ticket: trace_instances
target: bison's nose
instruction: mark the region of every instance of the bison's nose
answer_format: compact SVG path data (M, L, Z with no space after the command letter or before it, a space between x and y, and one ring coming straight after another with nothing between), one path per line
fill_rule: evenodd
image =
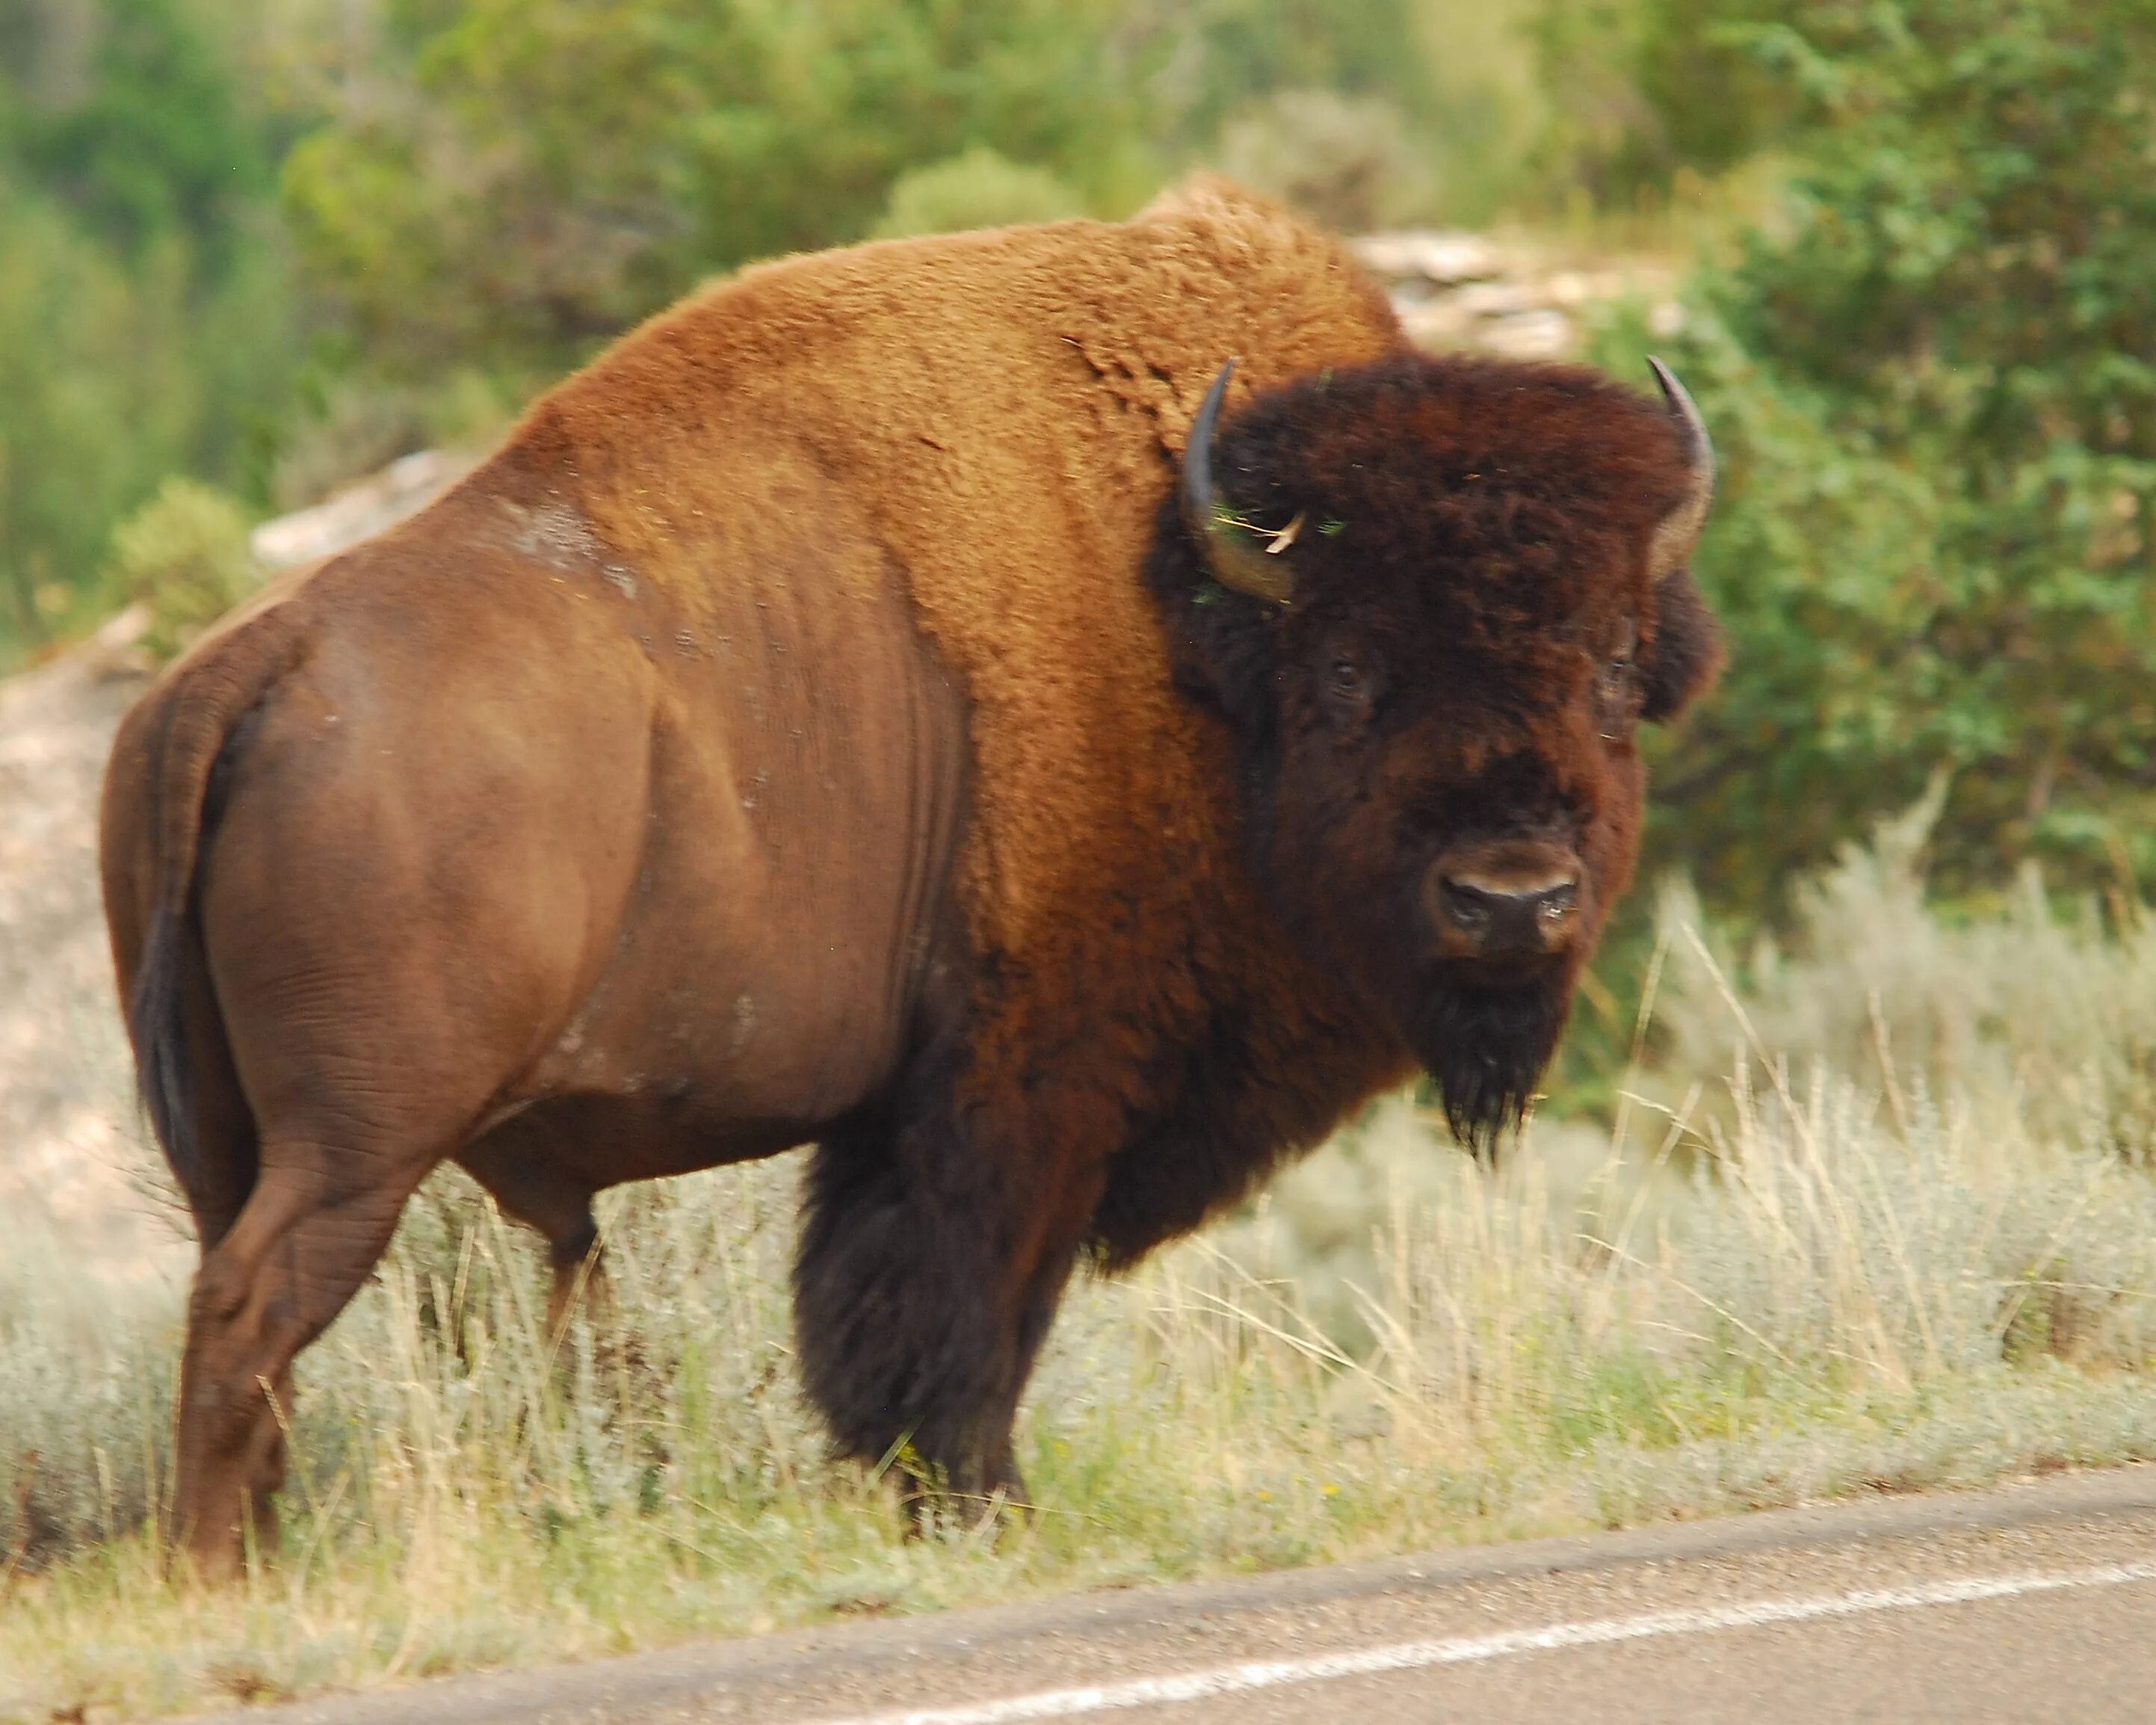
M1525 878L1507 872L1440 869L1435 873L1433 907L1442 944L1452 956L1465 957L1524 957L1560 952L1570 943L1578 915L1581 886L1576 865L1541 870Z

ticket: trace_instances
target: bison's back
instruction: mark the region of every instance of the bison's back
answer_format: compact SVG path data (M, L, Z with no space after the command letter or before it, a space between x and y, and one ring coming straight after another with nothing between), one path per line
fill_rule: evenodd
M1084 222L878 245L760 267L652 322L536 408L519 438L533 454L574 465L590 515L630 564L695 607L721 604L743 565L718 550L741 530L733 490L776 438L803 449L855 505L968 700L973 768L962 889L979 942L1029 971L1084 968L1086 945L1145 898L1147 925L1177 942L1215 896L1224 854L1219 768L1195 716L1173 695L1161 632L1139 569L1191 415L1224 359L1235 356L1246 388L1373 357L1400 340L1392 313L1337 244L1270 208L1204 186L1123 225Z

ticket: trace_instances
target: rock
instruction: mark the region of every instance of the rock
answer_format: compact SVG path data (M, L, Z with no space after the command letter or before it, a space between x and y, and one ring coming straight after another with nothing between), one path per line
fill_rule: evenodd
M1395 280L1414 278L1446 286L1487 279L1501 273L1503 260L1497 247L1485 236L1466 232L1403 232L1369 235L1348 242L1350 252L1377 275Z
M1525 360L1556 360L1571 356L1578 343L1573 321L1562 311L1553 309L1525 309L1492 319L1478 331L1480 347L1504 357Z
M1351 251L1383 283L1411 341L1428 350L1481 352L1510 358L1540 360L1578 358L1595 307L1643 295L1656 300L1649 319L1656 333L1666 336L1681 327L1683 311L1666 295L1675 275L1669 265L1654 259L1588 267L1577 259L1561 263L1537 246L1467 233L1430 231L1373 234L1348 242Z
M403 457L319 505L262 523L251 534L249 546L258 563L272 572L326 557L354 545L417 512L476 465L474 457L424 449Z

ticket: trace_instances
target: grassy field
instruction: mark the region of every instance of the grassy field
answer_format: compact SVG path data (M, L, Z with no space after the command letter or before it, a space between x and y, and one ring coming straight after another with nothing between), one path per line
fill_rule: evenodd
M829 1461L793 1385L783 1286L797 1170L790 1160L615 1194L606 1214L614 1299L552 1353L540 1332L536 1251L451 1177L429 1186L375 1284L305 1361L284 1553L234 1591L205 1594L173 1579L143 1528L165 1481L177 1300L170 1291L114 1300L19 1245L0 1281L0 1719L129 1717L627 1650L817 1620L1288 1565L2156 1455L2156 1188L2147 1167L2156 1025L2156 932L2110 933L2028 901L1961 925L1928 914L1907 864L1911 836L1893 833L1818 886L1789 951L1722 954L1668 898L1647 1026L1613 1126L1541 1122L1495 1175L1471 1167L1406 1096L1388 1100L1242 1214L1128 1281L1076 1287L1024 1412L1022 1454L1041 1512L1001 1532L961 1516L911 1541L883 1484Z

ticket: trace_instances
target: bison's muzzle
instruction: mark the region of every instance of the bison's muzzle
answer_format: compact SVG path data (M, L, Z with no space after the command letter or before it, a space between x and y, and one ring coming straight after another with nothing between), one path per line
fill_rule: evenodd
M1501 963L1530 963L1561 957L1573 946L1583 921L1584 884L1580 862L1571 849L1542 841L1455 847L1440 858L1428 875L1426 901L1439 951L1446 959Z

